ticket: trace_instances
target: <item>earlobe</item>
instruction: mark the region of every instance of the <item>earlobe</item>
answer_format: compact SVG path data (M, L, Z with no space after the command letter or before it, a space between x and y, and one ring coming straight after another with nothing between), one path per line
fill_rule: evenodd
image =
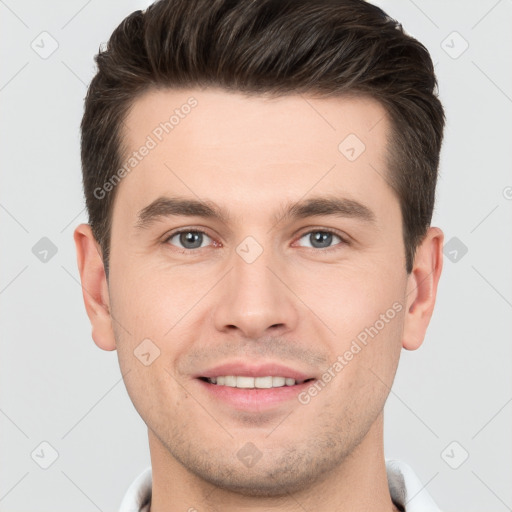
M77 262L81 279L83 297L86 311L92 326L92 337L97 346L108 351L115 350L116 346L111 320L108 287L100 248L92 232L90 225L81 223L74 231L74 238L77 255Z
M430 227L423 241L417 248L412 271L408 278L402 346L408 350L416 350L422 345L434 308L438 286L443 264L443 256L442 252L444 235L440 228Z

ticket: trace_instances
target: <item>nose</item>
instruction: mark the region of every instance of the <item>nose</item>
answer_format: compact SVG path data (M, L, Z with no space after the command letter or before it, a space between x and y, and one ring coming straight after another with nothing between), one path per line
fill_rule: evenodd
M264 251L254 262L248 262L236 252L233 256L233 265L222 284L222 293L217 297L219 301L214 312L214 321L216 329L223 332L237 331L242 336L254 339L268 334L281 335L296 328L298 317L297 305L292 291L293 287L288 281L286 269L282 259L275 258L269 251Z

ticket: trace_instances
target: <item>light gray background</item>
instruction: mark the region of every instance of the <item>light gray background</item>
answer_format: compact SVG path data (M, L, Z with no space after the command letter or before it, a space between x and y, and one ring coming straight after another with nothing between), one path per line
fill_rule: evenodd
M82 195L79 153L79 129L86 87L94 73L93 56L122 18L149 1L30 1L0 0L0 107L1 181L0 202L1 251L0 294L1 347L0 368L0 512L115 511L130 482L150 463L145 426L130 402L122 381L115 352L104 352L94 345L82 298L72 235L75 225L86 220ZM512 1L381 0L377 3L401 22L406 30L426 45L433 57L448 118L433 225L443 228L447 241L466 245L468 252L446 253L435 312L423 347L414 353L405 351L386 408L385 442L386 456L408 462L444 511L499 512L512 509L512 388L511 384L512 234L512 30ZM42 263L32 249L45 236L57 247L57 254ZM55 52L43 59L31 46L32 41L40 53L51 50L52 40L41 32L46 31L59 44ZM47 470L38 465L51 462L51 449L41 442L48 442L59 456Z

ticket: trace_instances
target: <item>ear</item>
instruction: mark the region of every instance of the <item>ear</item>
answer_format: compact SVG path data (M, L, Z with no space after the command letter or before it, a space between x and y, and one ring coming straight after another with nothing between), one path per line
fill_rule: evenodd
M87 314L92 326L92 337L97 346L104 350L110 351L116 348L110 313L110 306L107 280L103 263L101 249L92 232L90 225L81 223L74 231L74 238L77 255L77 261L81 280L83 297Z
M414 260L413 268L408 278L407 285L406 306L402 344L406 350L415 350L420 347L424 339L426 331L432 315L435 303L437 288L443 265L443 253L442 253L444 234L439 228L430 227L427 232L423 241L417 248Z

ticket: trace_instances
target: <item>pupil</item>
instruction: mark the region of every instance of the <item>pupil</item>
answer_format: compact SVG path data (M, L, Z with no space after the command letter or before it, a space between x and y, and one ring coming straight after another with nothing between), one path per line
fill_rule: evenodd
M310 235L312 246L316 248L321 248L328 247L332 241L332 233L326 232L315 232L314 234Z
M196 248L200 247L202 242L201 238L202 234L197 232L188 232L180 234L180 243L184 246L188 248Z

